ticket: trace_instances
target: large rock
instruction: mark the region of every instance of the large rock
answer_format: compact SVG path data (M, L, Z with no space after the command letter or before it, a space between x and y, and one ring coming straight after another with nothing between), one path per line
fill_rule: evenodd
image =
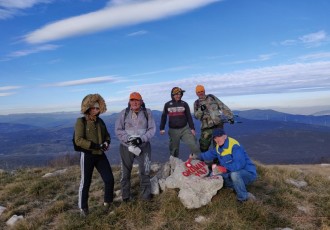
M0 206L0 216L6 209L6 207Z
M64 174L65 172L66 174L67 169L61 169L63 170L58 170L54 172L50 173L46 173L46 174L42 176L43 178L52 177Z
M210 202L212 198L217 192L217 191L223 187L223 180L221 176L217 176L207 177L209 170L207 166L204 162L197 160L193 160L190 162L184 162L177 158L170 156L171 175L165 179L165 184L166 188L180 188L179 195L178 195L183 205L189 209L198 208L205 205Z
M12 227L13 226L19 221L24 219L25 218L21 215L17 216L18 215L13 215L9 220L8 219L6 223L7 225Z

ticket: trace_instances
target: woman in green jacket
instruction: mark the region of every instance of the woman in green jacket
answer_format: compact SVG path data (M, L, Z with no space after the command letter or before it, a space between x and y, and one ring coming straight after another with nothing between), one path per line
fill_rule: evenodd
M83 216L87 216L89 211L88 202L89 190L91 183L94 167L97 169L101 176L104 183L104 205L107 210L113 201L114 179L111 167L105 153L109 148L111 140L110 135L103 120L98 116L102 113L106 112L107 108L104 99L98 94L88 94L83 100L81 106L81 112L84 116L77 119L75 126L75 137L74 137L76 145L82 148L80 161L81 171L81 180L79 190L79 207Z

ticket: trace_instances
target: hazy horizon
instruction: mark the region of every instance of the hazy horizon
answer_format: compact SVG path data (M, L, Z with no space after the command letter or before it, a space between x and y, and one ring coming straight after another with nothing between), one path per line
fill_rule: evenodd
M231 110L237 111L258 110L273 110L278 112L290 114L295 115L313 115L317 113L327 113L324 115L330 115L330 106L326 106L322 107L316 106L317 107L298 108L300 107L294 108L251 108L233 109ZM37 114L58 113L76 113L80 114L80 110L73 110L61 111L59 110L57 111L42 112L34 111L28 112L24 112L6 113L6 111L2 111L1 110L0 115L5 115L26 114ZM127 107L123 107L120 109L116 110L108 109L106 113L102 114L105 115L110 115L114 113L118 113L122 110L126 108ZM162 109L155 109L148 106L147 107L147 108L161 112L162 112Z

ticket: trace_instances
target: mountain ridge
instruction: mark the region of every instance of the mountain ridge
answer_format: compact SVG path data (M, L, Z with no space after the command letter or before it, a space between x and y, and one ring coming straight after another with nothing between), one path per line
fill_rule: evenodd
M330 127L324 125L312 124L308 120L310 116L299 115L300 121L307 121L307 123L293 121L289 119L284 121L280 118L288 114L270 110L250 110L248 111L238 111L239 116L236 119L243 122L232 125L227 124L225 127L228 135L238 140L245 148L251 157L265 164L297 164L308 163L313 164L330 162L330 155L328 149L330 149ZM71 142L74 124L79 114L70 114L66 113L64 117L58 117L59 113L52 113L50 114L34 114L14 116L7 116L7 120L2 118L0 125L0 168L12 168L33 165L45 165L52 159L60 155L77 154L73 149ZM159 135L159 128L161 112L154 109L153 114L155 120L157 129L155 137L151 140L152 148L152 160L158 162L163 162L167 160L169 156L168 149L168 135ZM116 163L120 163L120 157L118 152L119 142L114 132L114 123L119 113L100 115L106 123L112 138L111 148L107 155L112 162ZM186 159L190 153L187 147L182 144L180 152L180 158ZM200 134L200 122L194 118L195 127L197 132L197 138ZM328 119L330 116L324 116Z

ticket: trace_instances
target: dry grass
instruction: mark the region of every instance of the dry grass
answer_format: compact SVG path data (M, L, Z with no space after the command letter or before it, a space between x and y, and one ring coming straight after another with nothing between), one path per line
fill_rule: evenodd
M0 217L0 229L7 229L5 222L13 215L23 215L25 219L17 224L14 229L147 229L272 229L289 227L293 229L330 229L330 192L329 173L322 173L319 165L309 166L265 166L258 163L259 179L248 189L258 197L258 202L248 202L241 204L236 201L234 193L227 189L221 189L213 199L211 203L199 209L189 210L184 207L177 196L178 190L168 190L155 197L151 202L143 202L138 199L128 204L117 202L113 213L104 214L102 210L102 181L99 175L95 172L90 192L90 215L86 218L80 217L77 207L77 195L80 177L79 166L67 166L67 172L62 175L46 178L41 178L44 174L63 168L55 164L51 167L23 169L11 173L7 172L0 174L0 205L8 208ZM135 170L132 175L133 193L137 198L139 192L139 181ZM309 184L305 187L298 188L285 182L289 178L296 180L304 180ZM116 182L115 191L120 188L119 182L120 172L118 167L113 167ZM193 220L199 216L205 216L206 222L198 223ZM321 169L330 170L330 167Z
M287 169L300 171L306 174L308 173L317 174L322 175L320 176L328 177L330 180L330 164L321 164L319 165L277 165L276 167ZM273 167L275 166L270 166Z

